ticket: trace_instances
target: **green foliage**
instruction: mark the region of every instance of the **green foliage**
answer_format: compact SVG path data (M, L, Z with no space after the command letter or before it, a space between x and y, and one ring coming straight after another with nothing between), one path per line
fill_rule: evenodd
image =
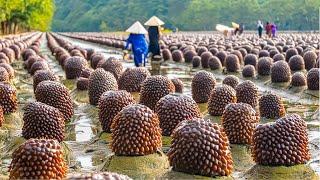
M319 17L318 13L320 5L320 0L147 0L80 0L56 0L57 10L54 17L53 26L53 31L122 31L129 27L134 22L137 20L144 22L154 14L166 22L166 27L172 29L176 27L183 30L213 30L216 24L219 23L231 26L231 22L244 23L246 29L256 29L256 23L259 19L265 22L270 21L276 23L280 30L316 30L319 25Z
M53 0L0 0L0 17L1 29L3 34L12 33L16 33L19 29L24 30L28 30L32 29L37 30L46 31L50 29L51 22L54 12L55 6Z

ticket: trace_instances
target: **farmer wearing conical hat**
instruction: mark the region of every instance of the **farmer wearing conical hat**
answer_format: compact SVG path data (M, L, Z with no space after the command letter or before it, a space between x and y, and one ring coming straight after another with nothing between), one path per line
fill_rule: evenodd
M131 48L133 52L134 56L134 62L136 67L143 66L141 65L145 66L147 58L148 50L148 44L146 40L145 35L147 32L144 27L143 27L139 21L137 21L130 27L125 31L130 33L130 34L127 40L126 46L125 49L129 49L128 48L130 44L132 45Z
M160 26L164 24L164 22L160 20L160 19L155 16L151 17L144 25L149 26L148 30L149 40L149 52L153 53L152 54L152 56L159 55L160 55L160 52L159 41L161 33Z

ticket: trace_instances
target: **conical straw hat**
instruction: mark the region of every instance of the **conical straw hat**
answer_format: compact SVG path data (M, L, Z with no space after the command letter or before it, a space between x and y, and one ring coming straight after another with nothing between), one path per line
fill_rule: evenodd
M239 24L238 24L234 22L231 23L233 28L239 28L240 27Z
M137 21L127 29L126 32L137 34L147 34L147 31L146 30L139 21Z
M164 22L157 17L156 16L152 16L144 25L149 26L160 26L166 24Z

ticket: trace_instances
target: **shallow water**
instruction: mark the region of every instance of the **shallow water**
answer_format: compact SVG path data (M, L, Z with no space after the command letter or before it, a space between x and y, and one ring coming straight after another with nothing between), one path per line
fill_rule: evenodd
M50 68L60 77L60 81L68 87L71 93L75 108L75 114L72 120L66 127L66 153L69 165L69 173L81 171L95 171L103 169L108 155L112 154L109 148L109 144L111 140L110 134L100 134L101 130L100 124L98 118L98 110L96 107L89 105L86 91L79 91L75 89L75 80L66 80L64 72L47 47L47 43L44 37L41 46L41 53L47 56ZM319 114L314 114L319 107L318 92L303 91L291 88L287 86L281 87L270 83L270 77L259 77L253 80L258 87L261 94L270 91L277 93L283 97L285 104L287 113L299 113L307 122L308 126L309 142L312 158L308 163L315 172L320 174L320 149ZM4 150L0 152L1 165L0 168L0 174L7 175L7 168L10 162L10 155L13 149L24 140L17 137L21 135L23 107L27 102L34 101L32 82L32 77L23 68L22 61L17 61L12 64L16 71L16 77L14 81L18 91L19 101L19 108L18 112L6 117L6 121L0 132L0 148ZM199 69L193 69L190 65L182 63L165 62L161 68L160 74L168 76L170 78L180 78L185 84L184 94L191 96L191 80L193 76ZM248 178L244 174L251 168L255 167L250 155L249 148L245 146L231 145L235 166L235 170L231 177L238 178ZM122 52L118 50L97 44L64 37L73 44L85 48L92 48L108 57L113 56L118 58L122 57ZM200 176L194 176L168 170L168 172L162 175L152 175L148 176L150 172L142 172L138 171L128 172L129 176L140 179L148 177L167 178L171 179L182 178L205 178ZM198 104L204 116L211 119L216 122L220 123L220 117L214 117L207 116L206 109L206 104ZM211 71L216 76L218 86L226 75L217 71ZM170 145L170 137L163 137L163 151L166 152ZM133 66L133 62L123 61L124 67L129 67ZM273 120L261 120L261 123L265 123L275 121ZM242 81L245 80L240 73L236 74ZM147 68L151 69L150 64Z

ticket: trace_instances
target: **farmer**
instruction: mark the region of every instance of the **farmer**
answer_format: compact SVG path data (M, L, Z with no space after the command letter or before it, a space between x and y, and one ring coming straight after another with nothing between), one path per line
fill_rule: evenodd
M160 26L164 24L164 22L160 20L160 19L155 16L151 17L144 25L149 26L148 30L149 40L149 52L152 53L152 56L159 55L160 55L159 38L160 40L161 31Z
M130 33L129 37L128 37L125 49L129 49L128 48L130 44L132 45L131 48L133 52L134 56L134 63L136 67L145 66L147 57L148 49L148 44L146 40L145 35L147 32L144 27L143 27L139 21L137 21L129 28L125 31Z
M274 38L276 34L277 29L277 25L276 27L275 23L272 23L271 27L272 37Z
M240 23L239 30L239 34L240 36L243 32L244 30L244 24L242 23Z
M257 24L258 32L258 33L260 39L262 37L263 25L261 21L259 20Z
M270 23L268 21L266 24L265 30L266 28L266 34L267 34L270 39L271 37L271 32L272 28Z

